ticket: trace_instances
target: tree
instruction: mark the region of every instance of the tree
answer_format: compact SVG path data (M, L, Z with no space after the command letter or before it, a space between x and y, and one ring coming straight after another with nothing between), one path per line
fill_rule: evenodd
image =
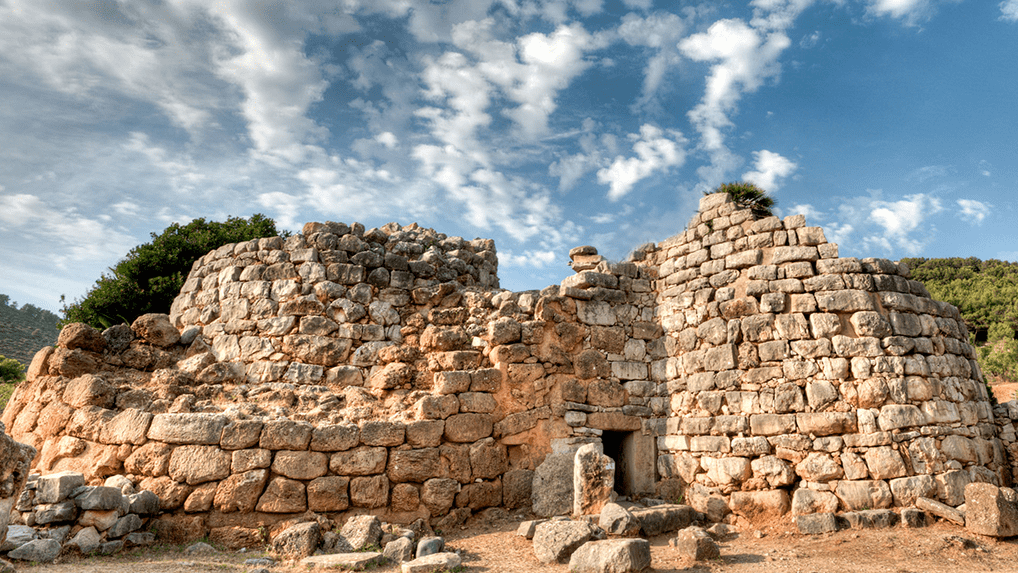
M152 233L152 241L135 247L110 270L111 274L103 274L83 298L63 307L64 318L60 326L75 322L84 322L99 330L123 322L128 324L141 315L154 312L168 313L173 300L179 292L195 260L212 250L226 244L279 235L273 220L259 213L248 218L230 217L224 222L209 222L203 218L195 219L186 225L172 224L160 234Z
M0 355L0 383L17 383L21 381L25 378L25 371L24 367L19 361Z
M754 184L746 182L736 182L734 183L724 183L717 188L711 193L727 193L738 206L742 208L749 208L757 218L772 216L771 208L776 204L775 200L767 195L765 191Z

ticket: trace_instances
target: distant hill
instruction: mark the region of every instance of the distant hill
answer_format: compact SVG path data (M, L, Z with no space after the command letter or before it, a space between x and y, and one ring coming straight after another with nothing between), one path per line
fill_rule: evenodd
M912 270L912 278L923 283L934 298L950 303L958 307L970 333L975 335L977 343L987 342L992 328L1002 334L1009 330L1011 338L1018 329L1018 264L994 259L984 261L974 257L966 258L907 258L900 260Z
M995 260L982 260L972 257L931 259L921 258L906 258L901 260L912 270L912 278L923 283L934 298L957 306L969 331L972 342L977 347L980 366L992 385L1018 382L1018 341L1015 337L1018 326L1018 263ZM1005 391L999 399L1011 399L1015 397Z
M27 367L37 351L45 346L55 344L59 335L58 324L60 317L49 311L27 303L19 308L15 302L11 302L8 295L0 294L0 355L17 360Z

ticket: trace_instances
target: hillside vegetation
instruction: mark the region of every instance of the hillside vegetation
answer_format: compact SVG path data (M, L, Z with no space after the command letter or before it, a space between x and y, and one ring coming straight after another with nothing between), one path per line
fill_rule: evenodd
M978 347L980 365L985 375L995 382L1018 382L1018 340L1014 339L1018 326L1018 263L995 260L983 260L971 258L906 258L901 260L912 269L912 278L923 283L934 298L957 306L969 330L972 343Z
M59 333L58 326L60 319L56 314L30 304L25 304L19 308L16 302L12 302L8 295L0 294L0 355L15 360L26 366L30 363L35 353L45 346L55 344Z

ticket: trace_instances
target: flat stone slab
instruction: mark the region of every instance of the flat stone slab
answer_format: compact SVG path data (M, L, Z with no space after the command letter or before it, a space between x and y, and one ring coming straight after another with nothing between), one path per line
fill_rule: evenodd
M795 517L795 523L800 533L808 535L817 535L834 532L839 529L837 517L832 513L817 513L815 514L800 515Z
M433 573L439 571L446 571L454 569L461 565L461 559L459 555L453 552L434 553L411 561L405 562L401 564L401 573Z
M356 552L354 553L342 553L313 556L302 559L300 563L305 567L318 567L361 570L367 567L381 564L382 558L382 553L378 552Z
M916 500L917 508L957 524L964 527L965 525L965 514L957 509L928 498L921 497Z

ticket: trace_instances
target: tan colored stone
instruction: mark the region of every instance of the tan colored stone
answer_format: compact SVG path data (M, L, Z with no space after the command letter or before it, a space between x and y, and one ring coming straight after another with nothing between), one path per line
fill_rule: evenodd
M260 512L271 513L299 513L307 509L305 484L282 477L274 477L268 484L264 492L259 498L255 509Z
M272 465L273 472L292 479L309 480L325 475L329 468L329 458L325 453L305 451L284 451L276 451Z
M170 458L169 469L169 476L176 481L194 485L225 478L230 475L232 456L228 453L215 446L180 446L173 450Z
M223 513L238 512L246 513L254 510L265 488L269 475L268 469L256 469L237 474L233 474L219 483L213 501L215 508Z
M333 512L346 510L350 504L348 489L350 478L337 476L327 476L314 479L307 484L308 510L318 512Z

